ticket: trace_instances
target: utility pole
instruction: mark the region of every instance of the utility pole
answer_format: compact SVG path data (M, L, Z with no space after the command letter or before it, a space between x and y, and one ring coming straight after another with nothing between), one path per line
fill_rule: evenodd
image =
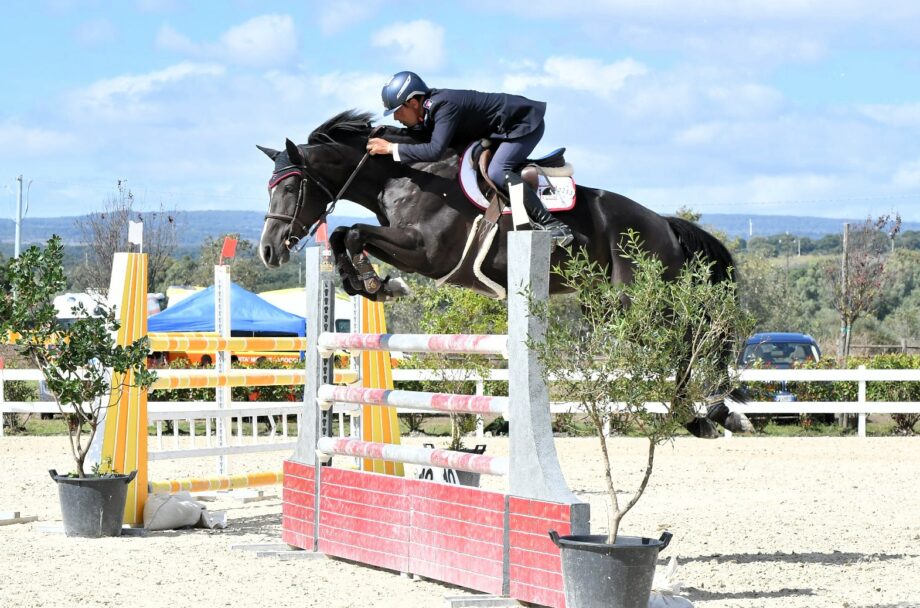
M846 351L848 339L849 300L848 279L848 249L849 223L843 223L842 253L841 284L841 312L842 316L840 342L838 349L839 365L846 359Z
M23 177L21 174L17 177L18 185L18 191L16 213L16 215L14 249L14 258L18 258L20 253L21 239L22 204L22 193Z

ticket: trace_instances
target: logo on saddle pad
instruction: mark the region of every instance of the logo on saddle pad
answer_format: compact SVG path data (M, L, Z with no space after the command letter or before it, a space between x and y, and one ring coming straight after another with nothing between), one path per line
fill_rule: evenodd
M537 194L549 212L558 212L571 210L575 205L575 182L571 176L549 176L541 174L538 179ZM474 145L469 145L462 155L458 177L462 191L472 204L484 211L489 207L490 203L480 189L476 167L472 159L472 154ZM504 209L503 214L511 214L511 207Z

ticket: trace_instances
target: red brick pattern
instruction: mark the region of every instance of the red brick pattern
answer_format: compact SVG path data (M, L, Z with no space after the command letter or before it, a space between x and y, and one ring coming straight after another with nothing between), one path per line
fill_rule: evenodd
M284 462L284 478L282 494L283 501L282 508L282 541L288 544L308 550L312 550L314 542L314 468L289 461Z
M567 505L509 497L509 531L510 595L517 599L543 605L561 608L565 606L561 569L560 551L552 542L548 535L549 530L556 530L561 535L571 534L571 507Z
M559 551L547 536L552 528L564 535L571 530L571 510L569 505L521 499L479 489L349 470L324 467L321 471L319 550L326 554L398 571L410 573L475 590L500 595L503 591L505 560L508 564L510 596L516 599L553 607L564 607ZM285 542L310 550L313 542L313 467L287 461L285 465L285 475L282 537ZM506 520L509 545L505 546Z

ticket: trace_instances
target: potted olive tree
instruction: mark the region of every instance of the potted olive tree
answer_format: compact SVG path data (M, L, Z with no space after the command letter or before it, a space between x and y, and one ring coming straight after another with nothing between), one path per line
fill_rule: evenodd
M561 316L549 302L530 300L531 312L546 321L545 338L531 344L542 364L544 376L560 399L579 403L597 439L604 468L609 507L609 531L607 535L567 536L550 535L562 551L564 583L568 608L647 606L657 557L670 535L658 540L619 534L620 522L642 496L652 474L657 447L675 437L697 414L700 403L726 396L738 380L727 375L725 363L738 343L748 333L749 320L739 305L731 282L710 283L708 265L697 259L687 264L676 278L665 279L663 263L644 252L636 234L625 234L620 253L633 264L633 280L627 284L611 284L606 269L577 252L554 270L573 291L583 314ZM617 494L618 485L608 450L608 432L638 435L647 439L646 467L640 483L626 501Z
M106 399L111 392L116 396L131 385L146 389L156 377L146 369L148 346L146 337L127 346L116 345L114 334L120 326L112 310L102 303L93 311L87 311L80 305L74 309L77 319L65 328L58 324L53 298L66 287L63 265L63 246L59 237L53 236L43 250L35 245L0 267L0 334L14 337L19 352L43 373L47 387L68 425L71 452L75 469L64 476L50 470L52 477L58 484L65 533L70 536L115 536L121 533L127 488L136 472L113 471L110 463L97 463L88 474L86 467L87 455L108 403ZM112 385L112 378L122 378L119 385Z

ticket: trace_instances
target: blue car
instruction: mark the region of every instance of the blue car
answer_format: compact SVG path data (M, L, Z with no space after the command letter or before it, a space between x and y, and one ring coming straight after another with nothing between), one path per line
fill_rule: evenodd
M770 369L789 369L799 364L819 361L821 357L819 346L813 338L807 334L786 332L766 332L752 335L746 341L738 362L740 368L745 368L755 366ZM774 401L796 401L795 395L787 390L787 381L782 381L781 389L774 394Z

